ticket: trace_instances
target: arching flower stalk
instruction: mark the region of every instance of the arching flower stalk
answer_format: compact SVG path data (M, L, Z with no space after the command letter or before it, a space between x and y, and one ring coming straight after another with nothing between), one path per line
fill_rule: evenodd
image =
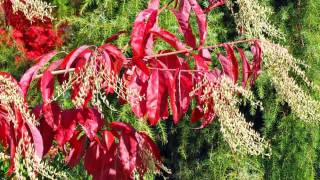
M320 103L315 100L302 89L293 78L289 76L290 69L291 70L302 78L307 85L312 88L317 89L315 85L307 79L303 71L299 68L297 64L297 60L290 55L286 49L278 45L273 44L266 41L262 43L262 47L264 51L265 66L267 75L269 76L277 92L283 101L287 102L291 108L294 113L302 120L308 123L319 123L320 117Z
M265 39L265 37L272 38L282 38L283 36L276 28L275 26L270 23L268 19L272 11L268 8L260 5L258 1L254 0L236 0L234 1L230 0L226 0L226 4L231 11L234 17L237 27L239 34L247 38L254 38ZM233 9L237 6L237 12Z
M253 96L251 92L240 87L234 84L232 80L228 77L223 75L220 78L213 80L204 75L203 84L195 86L198 87L191 93L197 93L198 89L203 89L203 90L200 96L201 101L204 102L203 109L214 112L215 116L219 118L220 125L223 136L226 141L229 145L231 149L235 152L242 154L259 155L270 156L271 154L270 144L256 132L252 129L253 125L252 123L248 123L242 114L240 113L238 105L239 105L241 101L239 97L239 94L243 96L244 98L249 100L254 107L261 106L261 103L253 102Z

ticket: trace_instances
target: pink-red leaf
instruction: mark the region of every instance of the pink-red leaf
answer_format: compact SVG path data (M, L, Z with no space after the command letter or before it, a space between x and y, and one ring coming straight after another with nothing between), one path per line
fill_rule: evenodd
M137 75L137 74L135 71L134 73L131 77L131 79L129 83L128 84L127 88L130 89L131 92L134 92L136 95L130 96L128 100L131 106L132 110L136 116L140 118L144 116L146 113L146 100L144 99L139 99L139 97L135 96L137 95L140 96L142 96L146 94L147 90L147 82L143 81L141 77Z
M77 114L77 110L73 109L69 109L71 110L66 110L61 113L61 120L60 124L57 129L55 136L55 138L59 145L62 146L68 141L71 139L73 135L76 128Z
M179 10L173 10L173 12L175 15L179 24L183 34L184 34L184 39L185 43L195 49L196 47L196 39L192 31L192 28L189 21L190 20L190 16L191 8L189 1L185 0L182 0L180 1Z
M86 138L85 136L79 137L80 132L75 132L73 136L70 141L71 148L69 153L66 159L68 166L73 167L77 165L80 161L85 152L85 146Z
M160 38L169 44L174 48L179 51L183 50L187 50L186 49L183 43L173 34L163 29L159 28L156 29L151 31L155 36L156 37Z
M210 3L208 7L205 9L205 13L207 13L211 11L216 8L225 4L225 0L210 0L209 3Z
M203 11L199 4L198 4L197 0L189 0L189 2L191 6L195 13L197 20L198 27L199 31L200 40L199 49L203 47L204 46L207 35L207 20L206 15Z
M166 92L166 87L165 80L162 74L159 70L153 70L149 80L147 91L147 97L146 95L147 100L146 105L147 103L147 109L148 119L151 125L156 125L159 120L160 120L161 112L164 107L160 106L165 104L166 103L162 100L167 101L167 97L165 96Z
M251 68L247 58L245 55L244 51L240 48L238 48L238 51L240 55L242 62L242 84L243 88L245 88L247 84L247 82L251 74Z
M62 64L61 63L61 68L66 69L66 71L68 71L76 59L86 50L91 46L85 45L82 46L74 50L65 57Z
M26 122L32 137L35 153L38 157L38 158L42 159L44 151L44 146L43 139L41 135L39 130L31 123L27 121Z
M24 94L24 98L27 95L28 89L32 80L34 80L39 70L51 59L57 54L57 51L53 51L49 53L44 55L41 57L39 62L26 71L26 72L21 78L19 83L22 90Z
M41 79L41 83L40 87L42 95L43 102L46 104L49 103L53 96L54 90L54 78L51 72L49 71L45 71Z
M122 35L128 33L128 31L120 31L118 32L117 32L113 34L105 40L105 43L110 43L118 39L120 35Z
M88 108L90 109L85 109L81 110L81 116L79 113L78 116L79 122L88 137L91 141L94 140L97 135L97 133L102 127L104 122L102 118L101 119L101 115L96 109Z
M129 135L123 134L120 136L119 143L119 150L120 160L122 167L123 171L127 174L130 175L132 174L136 164L136 159L138 147L138 143L134 136L131 134Z
M131 44L133 55L133 60L132 58L133 63L139 67L145 74L149 75L150 73L149 69L147 68L146 64L143 60L143 59L145 55L145 50L148 38L149 37L151 28L153 28L155 24L157 16L157 10L153 9L147 9L143 11L139 13L139 14L136 18L134 23L132 32L131 37Z
M252 69L253 77L251 81L251 85L255 85L254 84L257 78L260 74L262 69L262 50L258 42L259 41L255 41L253 45L251 47L251 52L253 53L254 57L252 64Z

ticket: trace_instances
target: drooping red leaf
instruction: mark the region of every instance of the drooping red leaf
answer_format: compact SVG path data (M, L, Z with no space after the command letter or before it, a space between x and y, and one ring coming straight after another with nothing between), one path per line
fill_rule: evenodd
M127 97L131 106L132 110L136 116L140 118L144 116L147 112L146 105L146 100L144 99L140 99L136 96L141 96L141 97L146 94L147 88L147 82L142 80L141 76L138 76L136 71L134 73L131 78L130 82L129 82L127 87L130 91L134 93L135 95Z
M226 50L228 58L231 62L232 64L233 77L234 83L236 83L238 79L239 75L238 77L238 62L236 57L232 46L228 44L224 44L224 46Z
M197 20L198 27L199 31L200 40L199 49L200 49L205 45L205 41L207 36L207 20L206 15L203 11L201 7L198 3L197 0L189 0L189 2L191 6L195 13Z
M50 127L55 131L60 123L61 119L61 110L58 104L54 103L49 103L51 104L43 104L42 109L43 109L43 113L45 118L45 120Z
M109 54L107 55L111 56L113 58L112 69L116 74L119 74L121 69L124 62L126 62L126 58L121 51L121 50L114 46L109 44L106 44L101 47Z
M95 109L89 108L87 108L82 110L76 115L78 115L79 123L82 127L88 137L91 141L94 140L97 135L97 132L100 130L104 123L103 119L101 117L100 113Z
M154 158L159 162L161 162L161 156L160 151L156 144L154 142L150 137L149 135L148 135L144 132L139 132L139 134L145 142L146 144L147 142L147 148L151 150L152 154L153 156L154 154Z
M225 4L225 0L210 0L209 3L210 3L208 7L205 9L205 13L207 13L211 11L216 8Z
M32 80L34 80L39 70L51 59L57 54L57 51L53 51L49 53L44 55L41 57L39 62L26 71L26 72L21 78L19 83L22 90L24 94L24 98L27 95L28 89Z
M60 146L62 146L68 141L71 139L75 131L76 127L77 115L78 111L74 109L69 109L71 110L64 110L61 114L61 121L56 131L55 138L57 142Z
M182 115L181 110L176 91L177 83L176 84L177 78L177 76L179 72L179 68L181 67L181 64L178 57L174 55L170 56L161 57L159 61L158 62L160 68L165 69L176 69L176 71L175 72L165 71L162 72L165 80L167 89L168 89L168 93L170 101L170 105L173 116L173 119L175 123L177 123Z
M122 35L128 33L128 31L120 31L118 32L117 32L113 34L105 40L105 43L110 43L118 39L120 35Z
M143 151L146 150L150 152L151 156L147 160L152 161L153 164L154 162L157 169L158 170L159 170L162 163L161 160L160 152L158 148L151 138L145 133L143 132L135 133L138 140L141 147L142 145ZM140 178L143 178L144 175L147 171L149 163L146 159L147 158L142 156L145 154L138 154L136 162L137 166L137 170L139 173ZM141 151L141 149L138 150Z
M86 153L84 161L84 166L88 173L92 175L95 180L103 178L103 168L105 168L104 163L105 157L105 153L106 153L101 146L101 145L96 142L91 142L90 145L87 150Z
M12 124L11 122L10 129L10 139L9 137L10 141L10 165L8 171L6 175L9 176L11 176L13 174L15 167L15 158L14 160L16 152L17 142L15 134L13 125Z
M190 122L191 120L191 123L195 123L201 119L202 119L204 115L202 111L202 108L201 108L197 106L198 107L195 107L192 111L191 118Z
M251 85L253 86L256 80L260 74L262 69L262 50L260 46L258 41L254 41L254 43L251 47L251 52L253 53L254 57L252 64L252 71L253 77L251 81Z
M151 125L156 125L157 123L160 119L162 109L165 108L160 105L165 105L165 102L162 101L167 101L166 92L166 87L165 80L162 73L157 70L153 70L149 80L146 97L147 99L147 109L148 119Z
M192 82L192 75L188 73L185 72L180 74L180 83L179 80L179 74L178 77L178 82L177 80L178 85L176 86L180 89L178 89L180 105L181 107L182 113L186 113L188 111L191 99L190 96L190 92L191 92L193 87Z
M85 45L82 46L74 50L65 57L61 65L62 70L63 69L66 69L66 73L68 71L76 59L86 50L91 46Z
M208 71L209 69L209 67L204 58L198 55L194 55L193 57L194 57L196 64L196 68L197 70L201 70Z
M237 73L238 69L237 68L239 67L234 67L234 66L231 60L228 58L220 54L218 54L218 60L219 60L223 70L224 74L225 74L233 80L233 82L236 82L237 80Z
M54 137L54 132L52 127L48 125L47 121L43 120L41 120L40 123L39 130L42 136L43 146L43 155L46 155L50 149L51 148Z
M42 136L40 132L37 128L36 126L35 126L31 123L27 121L26 122L26 123L30 132L31 132L32 139L35 152L35 153L38 157L38 158L42 159L42 158L44 154L44 144Z
M242 84L243 88L245 88L247 84L247 82L251 74L251 68L247 58L245 55L244 51L240 48L238 48L238 51L240 55L242 62Z
M113 123L109 123L111 124L109 125L112 130L119 131L126 134L132 134L136 131L135 130L133 127L126 123L120 122L111 122Z
M150 32L153 33L155 36L156 37L160 38L169 44L174 48L179 51L186 50L186 49L183 43L173 34L163 29L159 28L155 29Z
M190 19L191 7L189 1L185 0L182 0L180 1L179 10L173 10L173 12L175 15L179 24L183 34L184 34L184 40L186 44L195 49L196 47L196 39L192 31L192 28L189 21Z
M111 146L115 143L115 138L113 134L112 133L112 132L106 130L106 131L103 132L103 137L102 135L105 144L108 150L110 150Z
M2 146L6 148L8 147L10 142L9 143L10 136L8 123L6 121L1 115L1 105L0 108L0 130L1 128L0 135L0 142Z
M120 162L122 167L121 167L126 174L130 175L132 174L136 164L136 159L138 148L138 143L134 136L132 134L126 135L128 134L122 134L119 139L119 152Z
M40 87L42 95L43 102L46 104L52 99L54 91L54 78L51 72L49 71L45 71L41 79Z
M151 28L155 25L156 20L157 16L157 10L153 9L146 9L139 13L139 14L136 18L134 23L132 32L131 37L131 44L133 55L133 60L132 58L133 63L139 67L145 74L149 75L150 73L149 69L147 68L146 64L143 60L143 59L145 55L145 50L148 38L149 37Z
M79 138L80 132L79 130L78 132L74 133L73 137L71 138L70 143L71 148L69 153L66 159L68 166L73 167L77 165L80 161L85 152L85 146L86 138L87 137L83 136Z

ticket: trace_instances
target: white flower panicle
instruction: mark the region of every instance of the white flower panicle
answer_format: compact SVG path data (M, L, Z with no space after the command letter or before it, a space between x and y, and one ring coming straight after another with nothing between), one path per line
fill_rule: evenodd
M248 99L253 102L254 100L252 93L234 84L231 79L225 76L222 76L219 82L214 83L209 80L203 80L207 83L201 83L204 89L204 93L201 97L201 99L211 99L214 103L213 110L219 119L220 124L222 133L224 138L229 145L232 150L241 154L260 155L269 156L270 151L270 147L269 143L256 132L252 128L253 124L246 122L245 118L240 112L238 106L241 100L239 99L238 94L241 93L243 97ZM260 103L252 103L256 106L260 106ZM198 90L200 86L196 86Z
M264 53L265 67L266 71L272 82L277 92L282 99L284 101L288 103L294 113L302 120L309 123L319 123L320 119L320 103L315 100L302 89L293 78L289 76L289 71L292 70L304 80L306 84L310 87L316 88L313 83L309 81L303 71L298 67L297 62L286 50L286 49L278 45L276 45L266 41L264 41L261 45L263 49Z
M38 0L10 0L12 4L12 8L14 13L15 13L19 11L23 13L28 20L32 22L36 18L42 20L43 20L46 18L53 19L52 15L53 7L48 3L44 1Z

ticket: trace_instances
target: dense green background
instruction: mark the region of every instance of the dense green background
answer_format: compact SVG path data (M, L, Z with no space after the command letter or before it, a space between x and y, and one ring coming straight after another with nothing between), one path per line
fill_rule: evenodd
M273 155L269 158L246 156L242 156L232 153L228 146L224 141L219 129L219 123L215 122L203 130L193 130L198 125L190 125L188 115L175 127L170 119L154 127L148 127L145 122L137 121L132 114L128 105L121 106L114 100L112 104L120 109L117 113L106 110L106 114L109 120L119 120L132 123L137 129L149 132L157 142L161 149L165 165L171 170L172 174L163 174L156 177L164 176L173 179L320 179L320 169L319 128L311 125L306 125L290 112L288 105L280 100L266 75L262 74L253 90L257 98L263 102L264 108L263 112L258 111L252 112L249 106L241 106L241 111L246 114L246 118L254 122L256 130L263 134L271 142ZM56 25L66 22L70 25L66 33L65 43L61 50L69 51L74 48L84 44L92 44L99 45L112 34L121 30L130 30L135 17L140 10L146 7L148 0L51 0L56 7ZM320 81L319 71L320 65L320 0L258 0L263 4L273 9L274 13L269 20L285 34L285 38L281 43L288 47L289 51L304 62L308 66L303 66L307 72L309 78L319 85ZM226 7L221 7L208 14L209 28L207 46L222 42L232 41L238 38L232 15ZM18 78L31 63L25 63L18 67L13 63L16 51L0 44L0 70L11 72ZM64 166L60 156L52 160L56 167L65 170L75 179L87 177L81 165L72 170ZM167 10L160 17L159 24L170 31L177 32L177 23L171 12ZM126 48L129 41L129 36L125 35L115 42L120 47L126 49L126 55L130 57L130 50ZM156 48L160 49L167 48L166 44L158 43ZM314 98L319 100L320 96L315 92L310 92ZM207 6L207 0L200 1L202 6ZM145 178L154 178L153 174ZM216 59L213 55L213 61L217 63ZM163 4L169 0L162 0ZM63 103L68 107L68 102Z

